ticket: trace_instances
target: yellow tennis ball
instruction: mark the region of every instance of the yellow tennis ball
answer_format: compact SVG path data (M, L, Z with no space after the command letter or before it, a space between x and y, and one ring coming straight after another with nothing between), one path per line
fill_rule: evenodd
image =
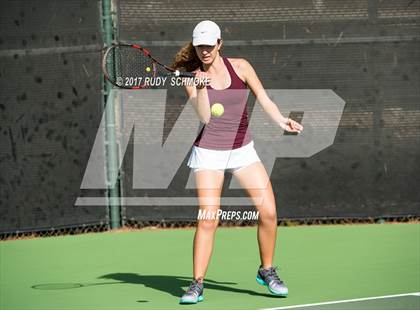
M150 67L146 67L146 72L150 72L151 70L151 68Z
M216 117L220 117L224 113L224 109L223 105L219 103L216 103L211 106L211 114Z

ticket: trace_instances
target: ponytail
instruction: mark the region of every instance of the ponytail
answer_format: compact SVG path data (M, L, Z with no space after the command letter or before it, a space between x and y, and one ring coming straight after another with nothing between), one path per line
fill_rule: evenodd
M190 41L189 43L185 44L177 53L173 59L172 68L185 71L190 72L195 70L201 66L201 61L197 55L194 47Z

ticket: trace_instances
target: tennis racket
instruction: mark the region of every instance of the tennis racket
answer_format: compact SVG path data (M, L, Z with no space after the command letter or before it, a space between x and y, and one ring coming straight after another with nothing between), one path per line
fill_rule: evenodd
M106 79L112 83L115 86L126 89L139 89L148 87L151 78L170 76L181 77L194 77L196 74L189 72L181 72L165 65L156 60L150 53L148 50L136 44L117 44L106 48L104 51L102 61L102 69Z

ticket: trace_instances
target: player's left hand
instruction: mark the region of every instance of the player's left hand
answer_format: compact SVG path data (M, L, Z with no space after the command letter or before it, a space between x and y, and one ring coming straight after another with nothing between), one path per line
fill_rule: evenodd
M289 118L286 118L284 122L280 126L285 130L289 132L295 132L299 133L303 130L303 126L297 122Z

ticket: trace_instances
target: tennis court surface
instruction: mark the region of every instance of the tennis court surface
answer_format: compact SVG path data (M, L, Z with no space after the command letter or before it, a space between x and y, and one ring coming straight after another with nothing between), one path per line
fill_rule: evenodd
M291 309L325 310L362 309L420 309L420 297L413 294L420 292L420 224L383 224L378 225L315 226L279 227L275 263L280 267L279 273L288 285L290 294L288 298L275 298L255 282L255 276L259 261L257 252L256 228L220 228L217 233L215 247L205 285L204 302L194 305L178 305L179 297L191 281L191 247L194 229L172 230L153 230L113 232L0 242L1 269L0 304L1 309L163 309Z

